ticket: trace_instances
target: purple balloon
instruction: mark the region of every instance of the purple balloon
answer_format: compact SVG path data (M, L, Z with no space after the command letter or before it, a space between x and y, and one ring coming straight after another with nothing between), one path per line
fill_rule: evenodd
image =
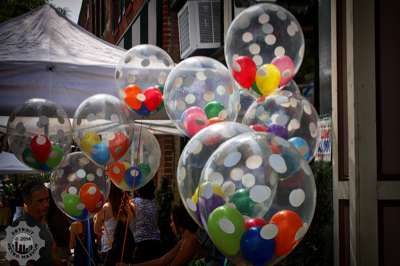
M285 139L288 139L288 131L286 127L276 124L272 124L268 126L267 131L268 132Z
M199 197L198 202L196 213L197 216L204 226L205 225L207 224L207 218L214 209L225 204L225 200L221 197L215 194L212 194L211 198L207 199L203 197ZM201 216L200 211L200 209L202 214Z

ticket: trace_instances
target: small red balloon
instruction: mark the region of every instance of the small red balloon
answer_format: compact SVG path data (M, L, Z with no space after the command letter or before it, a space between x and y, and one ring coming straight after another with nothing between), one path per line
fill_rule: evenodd
M198 132L202 129L208 126L208 119L204 112L202 114L200 113L190 113L184 116L185 117L183 122L184 128L186 132L189 137L192 137Z
M85 206L89 212L95 212L99 209L98 204L102 201L102 197L104 198L98 187L95 183L89 182L81 186L79 193L80 199L81 201Z
M142 103L138 97L138 96L141 92L141 90L139 86L135 85L128 85L128 86L124 88L124 101L128 106L134 110L139 110L142 104Z
M296 239L296 235L299 229L303 227L303 222L300 216L296 212L288 210L283 210L273 215L269 223L275 224L278 228L278 232L275 238L276 245L275 252L276 256L282 256L286 255L296 246L300 239Z
M43 135L35 135L31 141L31 142L30 146L33 154L36 160L41 163L45 163L48 159L51 152L52 148L51 144L47 136Z
M116 134L115 132L114 138L109 141L109 146L110 152L115 161L121 158L127 151L129 147L129 139L125 134L121 132L117 132Z
M255 80L256 74L256 65L252 59L250 57L246 56L241 56L234 60L232 67L232 74L235 79L242 87L247 89L251 87L253 84Z
M163 100L163 96L159 88L157 87L150 87L145 90L144 91L143 93L145 96L144 104L149 111L152 112L156 110L159 107Z
M251 218L246 220L245 221L245 225L246 229L250 229L252 227L263 227L266 223L266 221L264 219L260 218Z

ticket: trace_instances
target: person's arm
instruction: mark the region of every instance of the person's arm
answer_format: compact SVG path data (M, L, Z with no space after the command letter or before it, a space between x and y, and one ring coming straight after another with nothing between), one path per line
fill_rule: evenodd
M201 248L199 243L196 237L190 233L183 239L182 244L178 251L178 253L174 256L170 266L179 266L184 265L194 258L196 254L199 250Z
M166 254L163 256L157 259L151 260L146 262L134 264L130 264L118 263L117 266L162 266L168 265L173 259L177 254L179 250L181 245L181 241L177 243L177 245Z
M95 216L94 221L94 227L93 229L95 234L99 236L101 236L102 232L102 227L104 223L105 217L105 207L106 209L105 205Z

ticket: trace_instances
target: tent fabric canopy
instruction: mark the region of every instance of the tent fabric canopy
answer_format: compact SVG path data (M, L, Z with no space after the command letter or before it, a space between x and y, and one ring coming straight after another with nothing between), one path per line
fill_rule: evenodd
M87 98L95 94L103 93L117 96L115 78L115 67L123 56L126 50L108 43L82 28L60 14L52 7L46 4L28 13L0 24L0 115L7 117L16 107L33 98L42 98L53 101L63 107L71 118L79 104ZM161 124L169 123L165 128L155 121L169 119L164 109L157 113L145 118L133 114L131 119L151 119L153 126L157 126L157 133L181 135L170 120ZM3 122L0 127L6 127Z
M14 154L6 152L1 152L0 155L0 174L6 174L27 173L35 173L35 171L22 163L14 156Z
M116 65L125 52L125 50L101 40L61 15L50 5L45 5L28 13L0 24L0 89L2 97L0 99L0 115L8 115L18 105L32 98L44 98L58 103L71 115L83 100L96 93L104 93L116 95L114 74Z

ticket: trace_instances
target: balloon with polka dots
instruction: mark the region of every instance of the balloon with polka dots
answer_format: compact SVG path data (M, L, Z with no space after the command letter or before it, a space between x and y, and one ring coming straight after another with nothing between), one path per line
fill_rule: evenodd
M132 141L131 130L129 123L130 112L124 103L114 96L105 94L97 94L88 98L81 103L75 112L74 116L73 125L74 139L82 151L92 160L99 165L103 166L116 161L123 157L128 150Z
M225 40L225 58L232 75L237 83L244 89L250 89L262 96L268 96L289 82L298 71L303 59L304 53L304 37L300 25L294 16L287 10L280 6L270 3L264 3L262 4L254 5L242 11L232 22L227 32Z
M110 186L110 181L105 175L104 169L93 162L82 152L75 152L67 155L66 159L64 161L52 174L50 180L50 186L51 194L58 208L69 217L75 220L86 220L92 218L102 207L108 197Z
M8 118L7 127L8 142L10 149L20 161L33 169L43 173L49 173L58 167L70 150L72 139L72 127L67 115L63 108L57 104L51 101L43 99L30 99L15 109Z
M164 85L168 75L174 66L172 58L162 49L156 46L148 44L143 44L135 46L126 52L119 62L116 69L115 75L119 97L131 110L141 116L147 116L160 110L163 106L163 95Z
M199 56L195 56L182 61L172 70L167 79L164 92L165 106L169 118L174 121L178 129L186 136L192 137L202 129L212 124L224 121L235 121L240 108L239 93L226 67L221 63L215 59Z
M198 204L204 204L204 194L211 193L211 191L207 191L206 188L214 190L214 200L207 202L211 205L207 208L214 208L224 203L223 198L224 194L219 186L213 186L209 187L205 184L199 185L201 173L211 154L223 143L233 137L246 132L253 132L250 128L242 124L229 121L211 125L203 129L190 139L181 154L177 168L177 183L180 196L182 201L188 212L201 228L202 224ZM223 176L218 176L214 178L220 182L222 182ZM240 175L242 173L238 172L236 174Z
M160 165L161 153L160 146L155 136L147 129L142 126L134 125L136 126L132 126L132 143L126 154L119 160L111 163L106 166L106 174L117 187L124 191L130 191L141 188L149 182L155 175Z
M316 189L313 174L307 162L291 143L284 139L273 134L262 132L250 132L241 134L226 141L214 151L205 165L199 182L202 192L198 197L201 220L212 241L221 252L237 265L272 265L290 253L301 240L307 231L314 214L316 203ZM217 199L223 199L216 204Z
M242 122L248 126L272 133L285 139L292 143L303 156L305 160L310 161L314 158L318 148L320 134L318 125L319 117L314 107L294 89L294 92L283 89L267 97L261 97L249 107L243 118ZM291 81L291 88L296 88L297 86L294 81Z

